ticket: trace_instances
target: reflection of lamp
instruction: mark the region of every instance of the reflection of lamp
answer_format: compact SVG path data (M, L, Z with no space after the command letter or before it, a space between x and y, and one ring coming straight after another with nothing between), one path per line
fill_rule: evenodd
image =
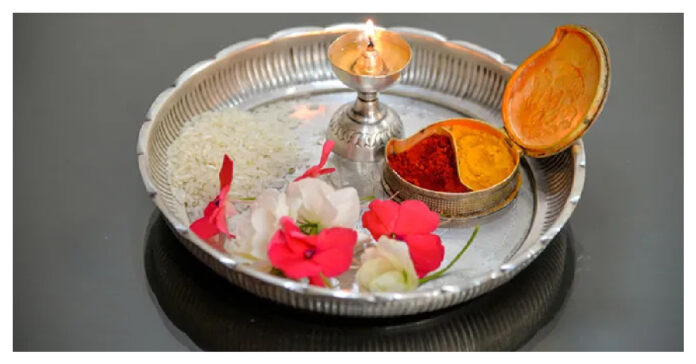
M359 93L355 103L343 105L332 117L327 133L327 138L336 142L334 150L337 154L356 161L374 161L382 156L382 152L387 140L402 137L403 126L399 117L395 111L378 101L377 93L389 87L399 79L400 73L409 63L411 56L411 50L407 42L396 33L375 29L371 20L368 20L365 31L350 32L336 39L329 48L329 57L335 74L345 84Z

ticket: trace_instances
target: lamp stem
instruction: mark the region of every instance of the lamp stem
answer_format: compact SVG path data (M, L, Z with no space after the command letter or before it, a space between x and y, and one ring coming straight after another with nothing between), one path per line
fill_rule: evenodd
M385 118L387 111L379 102L378 97L376 92L358 92L358 95L348 114L351 119L359 123L368 124L373 124L378 122Z

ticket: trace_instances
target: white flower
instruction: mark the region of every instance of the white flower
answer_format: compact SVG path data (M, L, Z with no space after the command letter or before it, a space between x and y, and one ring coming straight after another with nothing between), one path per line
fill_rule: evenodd
M280 218L284 216L291 216L285 195L274 189L268 189L258 196L250 213L247 213L236 225L236 239L232 240L228 250L238 253L246 254L256 259L264 261L267 260L267 246L273 234L278 230Z
M360 211L360 202L356 188L348 187L336 190L328 184L316 178L306 178L299 181L290 183L286 190L287 200L291 215L299 224L317 224L319 229L334 227L340 227L353 228L358 220Z
M367 290L373 292L406 292L418 288L419 280L409 254L409 250L406 243L382 236L374 247L367 248L361 257L361 265L356 274L356 279L361 289Z
M360 203L357 191L351 187L336 190L328 184L315 178L307 178L290 184L284 193L271 189L264 191L256 200L250 211L236 218L235 225L235 232L236 238L226 242L225 249L232 253L263 262L268 260L267 251L270 240L273 235L280 227L279 221L282 216L290 216L298 225L305 224L315 224L318 230L331 227L342 227L353 228L359 217Z

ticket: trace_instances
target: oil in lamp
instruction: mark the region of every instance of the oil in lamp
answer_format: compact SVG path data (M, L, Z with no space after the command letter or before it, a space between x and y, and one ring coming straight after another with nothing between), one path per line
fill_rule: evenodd
M407 42L395 33L375 28L371 20L368 20L364 31L355 31L342 35L331 44L328 51L329 58L336 76L346 85L357 92L356 101L341 106L332 117L327 132L327 139L335 141L334 152L353 161L375 161L382 157L385 144L390 138L401 138L403 133L403 125L398 115L394 110L378 101L378 92L385 90L399 79L400 73L410 62L411 50Z

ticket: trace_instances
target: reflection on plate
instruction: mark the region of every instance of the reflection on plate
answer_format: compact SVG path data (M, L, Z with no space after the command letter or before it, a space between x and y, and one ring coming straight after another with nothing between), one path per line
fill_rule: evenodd
M564 301L573 279L575 258L570 228L566 226L535 261L508 283L472 301L435 312L405 317L374 319L335 317L295 310L255 296L230 284L196 259L178 241L159 212L154 212L148 229L145 248L145 265L147 277L156 301L165 315L198 346L204 350L295 351L333 350L344 351L462 351L515 350L526 342L557 313Z

